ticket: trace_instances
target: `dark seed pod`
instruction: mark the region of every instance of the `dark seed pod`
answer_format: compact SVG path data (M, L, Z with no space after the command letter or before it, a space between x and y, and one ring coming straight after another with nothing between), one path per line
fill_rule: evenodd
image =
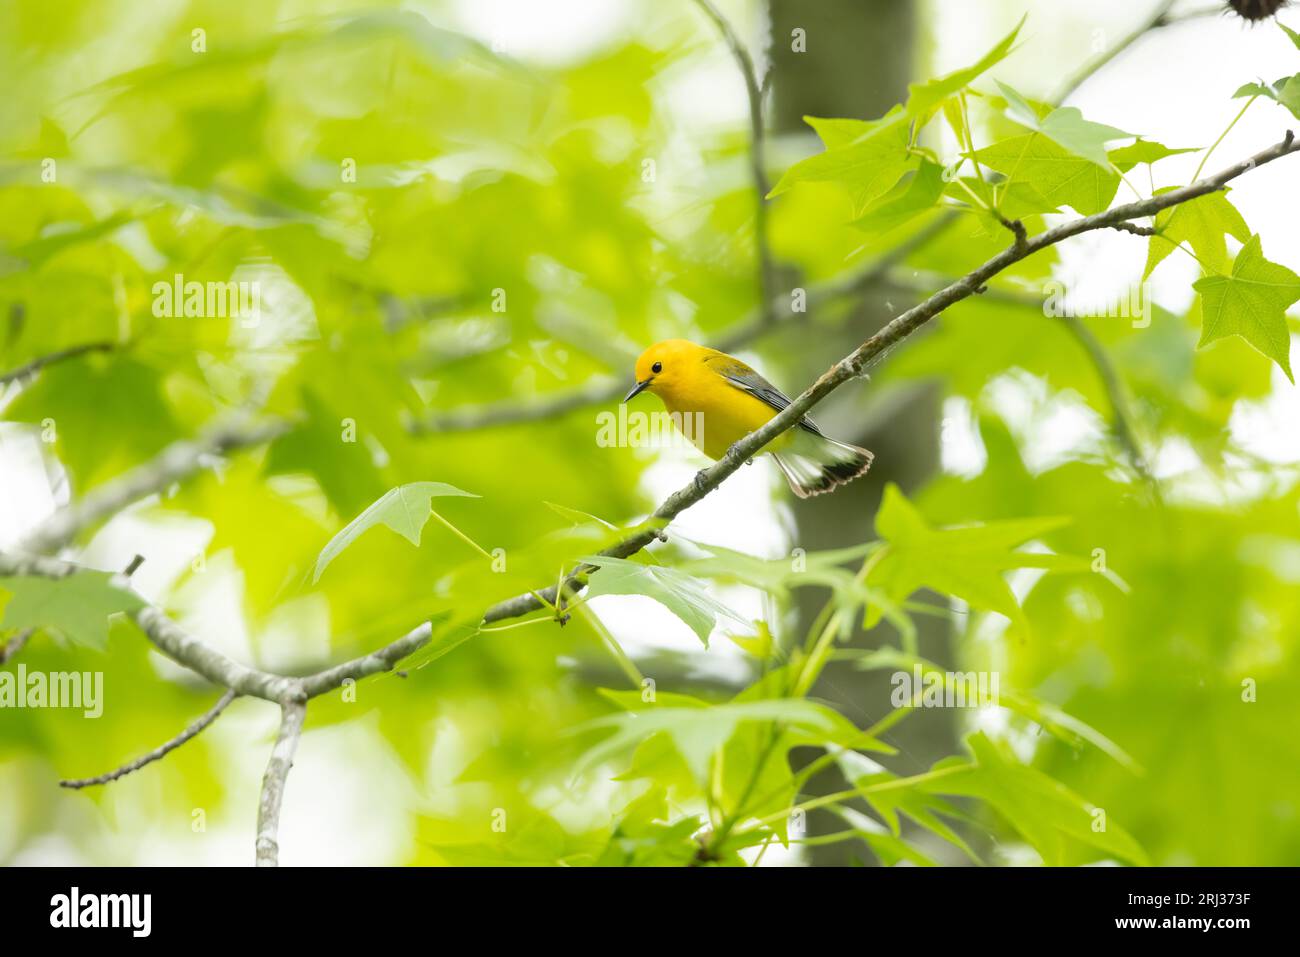
M1228 0L1229 7L1245 20L1256 22L1274 16L1289 3L1289 0Z

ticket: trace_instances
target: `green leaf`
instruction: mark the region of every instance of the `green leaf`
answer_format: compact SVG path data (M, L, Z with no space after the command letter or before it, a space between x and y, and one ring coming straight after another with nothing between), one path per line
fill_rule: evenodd
M995 699L991 695L988 704L1006 708L1036 723L1064 742L1076 748L1083 742L1088 742L1136 775L1142 773L1142 769L1132 757L1114 742L1100 732L1054 705L1025 693L998 687ZM946 689L957 690L959 678L930 660L889 647L882 647L862 654L855 660L855 666L863 670L894 669L911 669L920 665L928 683L931 676Z
M853 201L853 217L860 216L872 202L890 190L914 163L907 153L908 135L908 116L901 107L895 107L888 115L876 121L820 120L809 116L804 119L821 133L827 132L825 152L800 161L788 169L768 195L773 197L787 191L799 182L833 182L847 190ZM855 129L859 132L849 139Z
M1052 206L1069 205L1083 215L1095 214L1107 208L1117 191L1120 179L1117 173L1092 161L1073 154L1043 134L1034 132L995 143L976 152L975 156L981 163L1006 175L1011 183L1023 183L1031 187Z
M1244 84L1233 94L1233 98L1256 97L1268 98L1290 110L1292 114L1300 118L1300 73L1292 76L1282 77L1270 84L1262 82L1255 82Z
M1072 154L1086 159L1108 170L1109 161L1105 147L1106 142L1134 136L1116 128L1084 119L1081 112L1076 107L1063 107L1054 109L1041 119L1036 110L1014 89L999 81L998 85L1009 103L1008 116L1021 125L1041 133Z
M876 520L877 532L890 543L887 552L870 575L870 581L897 602L923 587L961 598L973 606L1002 613L1018 626L1026 626L1024 615L1002 573L1011 568L1055 566L1056 570L1088 570L1085 559L1014 551L1014 547L1068 524L1067 518L1040 518L1006 521L946 529L933 529L893 483L888 484ZM868 627L878 623L883 612L874 606L868 610Z
M986 71L1006 57L1011 51L1018 34L1025 21L1023 16L1017 26L978 61L970 66L922 83L909 84L909 97L907 103L907 112L909 116L917 118L923 123L949 98L958 93Z
M979 798L989 804L1037 850L1049 866L1070 863L1076 846L1080 844L1098 849L1117 859L1139 865L1148 865L1147 855L1131 836L1108 816L1102 818L1096 813L1100 810L1055 779L1016 760L1005 745L997 744L981 732L969 736L966 741L974 756L974 763L939 762L932 778L916 785L926 792ZM1098 829L1098 822L1103 820L1104 828Z
M1231 335L1239 335L1262 353L1277 362L1290 380L1294 383L1289 357L1291 341L1285 311L1300 298L1300 277L1286 267L1266 260L1263 255L1260 237L1256 234L1250 238L1233 263L1231 275L1205 276L1192 285L1202 295L1203 325L1198 347Z
M1125 750L1098 730L1054 705L1027 694L1014 691L1001 690L999 696L999 704L1037 723L1056 737L1076 747L1080 741L1086 741L1135 774L1142 774L1142 768Z
M10 594L0 619L0 629L54 628L75 644L101 649L106 646L108 638L108 617L113 614L138 610L147 604L137 595L114 584L112 573L84 570L60 579L33 576L0 578L0 590Z
M965 820L966 816L957 808L941 798L913 787L896 787L867 792L862 796L886 822L891 833L896 836L901 834L900 815L904 815L919 825L960 850L974 863L979 864L979 859L969 844L938 815L957 820ZM836 763L847 781L856 788L866 788L901 780L899 776L887 770L872 758L855 751L841 749L836 752Z
M447 484L436 482L416 482L396 487L383 495L333 537L322 550L315 565L313 584L317 581L331 562L363 533L378 524L385 525L419 547L422 530L431 515L431 498L442 496L480 497Z
M812 127L828 150L841 148L849 145L886 122L893 113L875 120L864 120L849 118L822 118L804 115L803 120Z
M543 504L575 526L594 524L609 529L615 529L617 526L589 513L544 500Z
M918 169L908 174L888 193L875 202L862 216L852 222L853 226L866 231L883 233L900 225L933 208L944 191L943 167L924 158Z
M662 733L668 737L698 781L707 780L710 761L714 753L728 741L741 725L752 722L781 722L794 744L854 743L861 747L862 734L847 719L829 707L806 699L766 699L713 705L706 707L677 707L656 705L592 720L573 729L573 733L612 728L615 732L585 753L579 761L575 774L579 775L614 756L637 747L652 735Z
M1283 30L1297 48L1300 49L1300 33L1298 33L1279 21L1275 21L1279 27Z
M1277 102L1286 108L1296 117L1300 119L1300 73L1289 78L1283 85L1279 91Z
M919 866L938 866L935 861L903 840L886 827L867 815L848 807L836 805L829 808L832 812L843 818L878 858L883 866L890 867L904 860Z
M1196 148L1169 148L1155 141L1138 139L1134 144L1112 150L1108 153L1109 161L1122 172L1127 172L1138 164L1152 164L1168 156L1196 152Z
M599 568L588 579L587 598L593 598L605 595L644 595L660 603L684 622L707 647L709 635L718 617L726 617L748 626L748 621L711 596L700 581L677 569L656 565L647 565L628 560L596 555L583 557L580 561Z
M1217 191L1180 204L1157 214L1155 226L1159 234L1150 238L1146 266L1142 278L1148 278L1155 267L1181 243L1188 242L1204 269L1211 272L1227 272L1229 263L1225 235L1230 235L1244 244L1250 236L1250 230L1241 215L1227 199L1226 191ZM1156 191L1156 195L1170 191L1172 187Z

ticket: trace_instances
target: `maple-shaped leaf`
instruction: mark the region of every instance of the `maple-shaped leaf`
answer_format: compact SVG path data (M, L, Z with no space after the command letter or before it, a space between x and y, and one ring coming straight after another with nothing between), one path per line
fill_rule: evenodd
M949 758L934 765L932 777L917 785L926 792L980 799L993 808L1035 848L1050 867L1067 863L1070 845L1084 845L1118 860L1140 865L1150 864L1145 851L1128 832L1111 819L1102 830L1095 827L1097 807L1062 783L1035 768L1021 763L1005 741L996 741L979 731L965 738L973 757L969 763Z
M1259 82L1244 84L1233 94L1233 98L1254 97L1265 97L1288 109L1295 117L1300 118L1300 74L1282 77L1271 83Z
M909 119L902 107L895 107L889 114L875 121L804 118L821 136L827 148L824 152L800 161L789 168L769 194L769 198L787 191L799 182L832 182L844 188L852 197L854 217L861 216L871 203L888 192L916 162L908 155Z
M614 733L593 746L578 760L577 775L621 753L636 749L652 735L664 732L698 780L707 781L712 757L737 731L741 724L780 721L790 736L790 745L847 745L892 750L867 738L847 719L826 705L803 698L786 698L731 702L704 707L688 702L682 707L666 701L649 704L641 702L635 709L590 720L572 729L575 734L614 728Z
M1069 205L1082 215L1092 215L1107 208L1115 195L1120 181L1119 174L1090 160L1074 154L1042 133L1034 132L999 141L978 151L973 155L982 164L1006 175L1009 184L998 189L999 195L1011 186L1021 183L1031 188L1051 206Z
M1109 162L1122 172L1127 172L1138 164L1152 164L1162 159L1175 155L1196 152L1197 148L1169 148L1156 141L1138 139L1132 144L1109 151L1108 156Z
M318 556L313 575L313 582L318 581L327 566L362 534L375 525L382 524L401 535L417 547L420 543L422 530L432 514L431 498L441 496L479 497L474 494L441 482L417 482L399 486L390 490L368 507L329 541Z
M1250 231L1242 216L1228 200L1225 191L1217 191L1185 202L1158 213L1154 224L1159 234L1150 237L1144 279L1181 243L1187 242L1204 268L1210 272L1226 272L1229 264L1225 235L1231 235L1243 244L1250 237ZM1155 191L1157 195L1170 191L1172 187Z
M942 167L924 158L918 170L908 174L887 194L874 203L862 216L853 221L852 225L865 231L885 233L935 207L945 188Z
M950 98L959 93L979 76L1006 57L1011 51L1020 30L1024 24L1026 17L1022 17L1016 27L1001 40L978 61L970 66L924 82L909 84L909 96L906 109L909 116L917 118L923 123Z
M1069 523L1069 519L1052 517L1004 521L960 527L933 528L893 483L887 486L876 520L876 532L889 543L879 563L871 572L869 581L895 601L902 601L922 587L960 598L975 607L1002 613L1020 628L1027 624L1017 600L1002 574L1005 570L1028 567L1065 571L1087 571L1090 565L1085 559L1053 554L1015 551L1018 546ZM877 625L884 611L871 605L864 627Z
M641 595L654 599L683 621L707 648L709 635L719 617L725 617L744 625L750 625L745 619L710 595L701 581L682 571L664 566L643 564L633 561L605 556L586 556L580 561L599 568L589 576L587 594L588 599L604 595Z
M1109 141L1130 138L1134 135L1117 128L1087 120L1076 107L1064 107L1052 109L1044 116L1013 88L999 81L998 86L1008 101L1008 117L1019 124L1044 135L1073 155L1089 160L1105 169L1110 169L1105 145Z
M1250 237L1234 261L1230 275L1207 275L1192 285L1201 294L1203 323L1199 346L1233 335L1239 335L1262 353L1277 362L1290 380L1295 382L1290 363L1290 337L1285 310L1300 298L1300 277L1285 266L1264 259L1260 238L1257 234Z
M58 579L34 576L0 578L0 599L6 591L9 595L0 618L0 629L54 628L75 644L104 649L108 639L108 617L114 613L136 611L146 604L138 595L115 584L111 573L87 570Z

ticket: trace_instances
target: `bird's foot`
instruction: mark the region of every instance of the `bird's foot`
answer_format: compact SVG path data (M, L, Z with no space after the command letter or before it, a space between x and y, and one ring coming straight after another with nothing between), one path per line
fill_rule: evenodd
M696 473L693 480L693 484L699 493L704 494L709 490L707 484L707 469L702 469Z
M726 460L734 462L739 458L736 451L739 441L730 445L724 456ZM745 460L744 464L752 465L754 460L752 457Z

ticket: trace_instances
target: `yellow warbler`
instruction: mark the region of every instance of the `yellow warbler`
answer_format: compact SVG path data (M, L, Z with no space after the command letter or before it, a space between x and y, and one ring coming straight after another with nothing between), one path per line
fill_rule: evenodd
M651 346L636 360L636 383L623 402L646 390L660 397L678 429L710 458L720 459L731 445L766 423L790 404L790 399L744 362L719 351L680 339L668 339ZM871 451L830 439L805 415L797 426L783 433L766 446L797 496L804 498L830 491L865 473L873 460ZM683 423L699 417L703 429L683 428Z

